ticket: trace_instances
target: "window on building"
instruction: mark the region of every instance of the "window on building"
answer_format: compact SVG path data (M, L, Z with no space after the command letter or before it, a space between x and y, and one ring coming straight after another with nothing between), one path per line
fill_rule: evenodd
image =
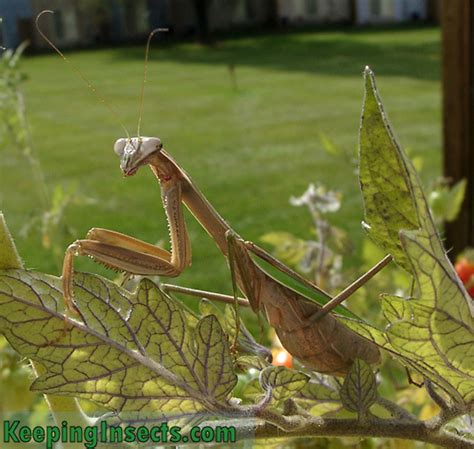
M316 16L318 12L318 4L317 6L318 0L306 0L306 13L311 16Z

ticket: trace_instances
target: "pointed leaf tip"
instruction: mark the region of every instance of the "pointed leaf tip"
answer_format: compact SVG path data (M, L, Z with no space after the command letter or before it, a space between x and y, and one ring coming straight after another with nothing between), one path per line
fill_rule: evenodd
M366 66L364 71L365 93L364 106L364 110L367 110L373 107L377 110L381 108L381 102L378 95L377 91L375 75L373 71L371 70L369 66ZM383 110L378 111L383 115Z
M370 91L372 94L375 88L375 77L374 73L369 66L365 66L363 74L365 83L366 95L367 95Z
M17 269L23 269L23 264L17 250L12 237L7 226L3 213L0 212L0 270Z

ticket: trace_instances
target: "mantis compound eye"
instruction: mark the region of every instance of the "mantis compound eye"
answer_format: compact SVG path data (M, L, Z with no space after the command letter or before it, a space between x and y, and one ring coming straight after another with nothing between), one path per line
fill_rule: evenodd
M152 148L155 150L160 150L163 146L161 142L161 139L157 137L149 137L147 138L146 139L146 143L147 147Z
M114 152L120 157L122 157L124 153L124 151L127 141L127 139L123 138L121 138L117 140L114 145Z

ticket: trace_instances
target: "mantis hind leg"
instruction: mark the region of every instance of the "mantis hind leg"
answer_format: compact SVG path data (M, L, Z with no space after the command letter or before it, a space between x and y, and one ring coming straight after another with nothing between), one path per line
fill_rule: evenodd
M138 275L161 275L171 277L177 277L191 261L191 251L188 235L184 221L183 210L181 204L181 188L179 184L171 184L163 193L162 198L170 230L171 252L121 233L100 228L94 228L89 231L85 239L75 241L66 249L62 272L63 294L68 311L77 311L73 301L73 275L74 269L73 265L74 257L79 255L88 256L110 269Z

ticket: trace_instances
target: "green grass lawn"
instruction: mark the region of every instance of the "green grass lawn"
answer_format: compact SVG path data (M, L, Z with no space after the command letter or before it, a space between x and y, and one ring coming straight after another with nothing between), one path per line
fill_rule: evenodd
M437 28L418 29L308 32L262 36L223 41L212 49L189 44L153 48L149 66L145 110L142 128L144 135L159 136L167 149L189 174L214 206L244 238L258 242L263 233L274 230L290 231L302 237L308 237L311 223L307 211L288 205L289 196L302 194L309 182L321 183L344 193L343 209L332 217L337 225L349 232L357 247L356 254L350 264L358 266L360 254L362 204L353 166L347 157L334 157L323 150L319 137L322 132L348 154L356 147L363 91L362 70L367 63L374 69L386 109L401 143L424 158L424 180L434 180L440 172L441 151L440 34ZM163 239L167 243L167 230L157 183L146 168L129 180L122 177L112 143L124 133L115 119L87 90L56 54L26 58L23 67L29 78L24 87L32 132L48 188L76 183L83 194L96 200L95 204L72 205L65 216L79 239L92 227L111 228L151 242ZM120 48L69 53L72 61L83 70L117 109L130 133L135 135L144 48L135 46ZM38 187L32 179L31 170L15 149L3 149L0 164L1 205L14 236L31 216L40 212ZM193 249L193 265L179 278L179 283L197 288L229 291L230 277L224 261L211 240L188 213L187 221ZM58 274L58 262L42 246L36 234L26 239L17 238L17 245L28 267ZM106 270L83 258L76 263L78 268L104 274ZM234 63L238 89L233 90L228 67Z

